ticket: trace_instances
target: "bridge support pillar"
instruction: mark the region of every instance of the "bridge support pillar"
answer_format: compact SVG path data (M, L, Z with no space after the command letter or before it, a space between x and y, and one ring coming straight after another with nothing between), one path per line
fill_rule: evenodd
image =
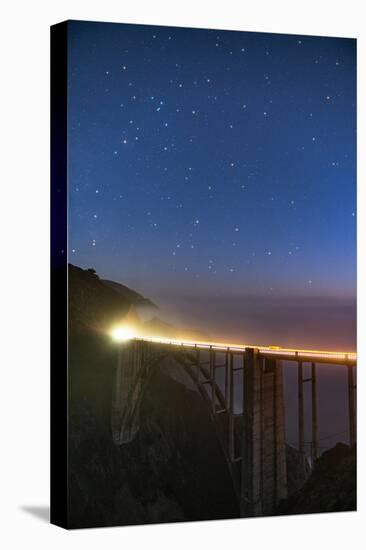
M349 420L349 443L351 447L355 444L356 440L356 418L355 395L355 388L353 368L352 366L347 366L348 390L348 398Z
M140 406L140 400L142 388L142 370L144 349L135 342L128 342L120 345L117 351L117 366L112 406L111 423L112 433L114 442L119 445L126 444L133 440L139 428Z
M287 490L284 403L282 366L281 361L264 359L256 349L249 348L245 349L245 360L243 378L243 423L242 446L241 495L240 510L242 517L267 515L272 513L280 499L287 497Z

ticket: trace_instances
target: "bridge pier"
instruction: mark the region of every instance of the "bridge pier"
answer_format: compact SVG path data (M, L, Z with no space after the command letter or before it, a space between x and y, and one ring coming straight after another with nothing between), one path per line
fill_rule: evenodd
M272 513L279 501L287 496L287 483L284 408L282 365L279 360L264 359L256 349L248 348L245 351L245 363L243 375L243 422L240 501L240 513L242 517L268 515Z
M347 368L348 393L348 402L349 424L349 443L351 447L355 444L356 440L356 417L355 394L355 388L356 390L354 379L354 367L349 365Z
M117 350L117 365L114 390L112 403L111 424L113 440L116 444L120 445L128 443L133 440L139 428L140 410L140 404L143 380L143 368L145 351L144 346L136 344L138 342L128 342L119 346Z

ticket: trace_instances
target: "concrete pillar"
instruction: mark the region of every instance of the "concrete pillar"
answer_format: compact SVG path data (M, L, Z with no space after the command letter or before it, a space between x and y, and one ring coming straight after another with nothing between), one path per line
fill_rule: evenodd
M135 436L139 428L140 406L140 400L142 388L142 373L143 351L139 345L135 342L128 342L119 344L115 384L113 391L113 398L111 420L112 433L114 442L119 445L130 442Z
M312 406L312 446L311 450L312 458L312 465L314 465L318 455L318 432L317 409L317 378L316 367L315 363L312 363L311 368L311 384Z
M351 447L355 444L356 440L356 429L355 422L356 418L355 395L355 389L353 371L353 366L347 366L348 391L348 397L349 419L349 443Z
M243 377L243 399L244 403L243 416L241 491L241 517L268 515L273 512L279 500L287 496L287 485L283 385L282 365L280 361L262 359L257 349L247 348L245 352L245 363Z

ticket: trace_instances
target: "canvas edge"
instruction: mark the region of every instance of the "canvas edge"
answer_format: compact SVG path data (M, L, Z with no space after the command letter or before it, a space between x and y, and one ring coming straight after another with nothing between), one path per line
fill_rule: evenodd
M69 498L68 477L68 383L67 360L68 354L67 337L68 333L67 326L68 315L67 306L67 174L67 47L68 22L64 22L50 26L51 63L50 71L51 81L51 228L51 263L50 267L51 309L51 358L50 388L51 398L50 439L51 443L50 454L50 522L64 528L68 528L68 502Z

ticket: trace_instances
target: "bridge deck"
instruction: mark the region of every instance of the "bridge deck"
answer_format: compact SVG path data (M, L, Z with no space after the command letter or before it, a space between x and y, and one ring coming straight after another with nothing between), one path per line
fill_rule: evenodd
M230 344L214 342L191 341L170 339L154 337L138 337L134 340L142 342L148 342L175 347L193 349L203 349L212 350L223 353L228 352L236 354L244 354L246 349L257 349L263 357L273 358L297 362L312 362L330 364L336 364L348 366L355 366L357 361L357 354L354 352L345 352L318 350L307 350L277 347L278 346L259 346L243 344Z

